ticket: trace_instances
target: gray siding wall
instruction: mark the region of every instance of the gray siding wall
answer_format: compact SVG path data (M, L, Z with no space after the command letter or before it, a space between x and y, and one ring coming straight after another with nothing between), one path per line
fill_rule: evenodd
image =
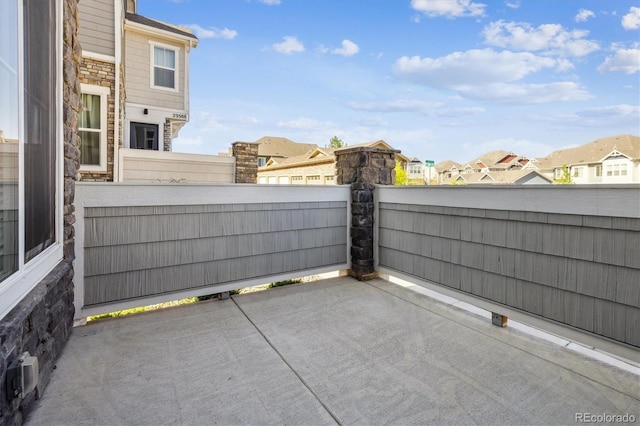
M79 12L79 40L83 50L110 56L115 56L115 25L114 4L113 0L83 0L78 4Z
M88 207L84 208L84 305L88 306L204 287L212 287L211 293L215 293L215 285L237 282L240 289L243 280L270 276L298 272L304 277L305 270L347 263L347 201L333 201L329 202L300 202L166 206Z
M381 202L379 206L379 266L388 268L600 335L640 347L640 218L533 212Z

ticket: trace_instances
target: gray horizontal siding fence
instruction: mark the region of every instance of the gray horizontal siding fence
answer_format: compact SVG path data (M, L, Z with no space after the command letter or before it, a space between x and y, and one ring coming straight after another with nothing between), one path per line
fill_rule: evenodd
M377 189L378 211L378 266L458 290L490 301L635 346L640 346L640 188L636 186L600 186L529 188L381 188Z
M77 223L76 270L82 271L76 278L77 317L179 298L213 293L285 279L348 268L348 189L334 186L313 188L303 187L236 185L87 184L80 183L76 192Z

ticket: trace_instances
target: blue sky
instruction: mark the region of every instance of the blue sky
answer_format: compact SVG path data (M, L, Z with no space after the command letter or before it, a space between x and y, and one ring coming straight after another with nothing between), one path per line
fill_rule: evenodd
M191 28L201 41L191 54L191 118L174 143L174 151L213 154L225 151L233 141L253 141L263 136L282 136L298 142L326 145L335 134L349 145L382 139L409 156L438 162L447 159L463 162L498 148L531 157L544 156L557 149L580 145L598 138L625 133L640 134L640 3L636 0L154 0L138 0L138 14Z

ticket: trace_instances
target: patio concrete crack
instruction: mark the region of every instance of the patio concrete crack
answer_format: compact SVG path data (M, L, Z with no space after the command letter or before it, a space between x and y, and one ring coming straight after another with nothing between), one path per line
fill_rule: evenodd
M308 390L318 402L333 419L336 423L341 426L343 425L337 416L322 400L304 379L285 358L275 346L256 324L252 320L232 296L231 299L238 309L262 337L289 369Z

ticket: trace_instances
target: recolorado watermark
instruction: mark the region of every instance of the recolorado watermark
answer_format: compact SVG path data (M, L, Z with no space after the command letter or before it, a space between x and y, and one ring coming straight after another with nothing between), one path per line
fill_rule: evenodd
M575 413L575 422L578 423L635 423L636 419L636 416L628 413L624 414L610 414L604 413L600 414L588 413Z

